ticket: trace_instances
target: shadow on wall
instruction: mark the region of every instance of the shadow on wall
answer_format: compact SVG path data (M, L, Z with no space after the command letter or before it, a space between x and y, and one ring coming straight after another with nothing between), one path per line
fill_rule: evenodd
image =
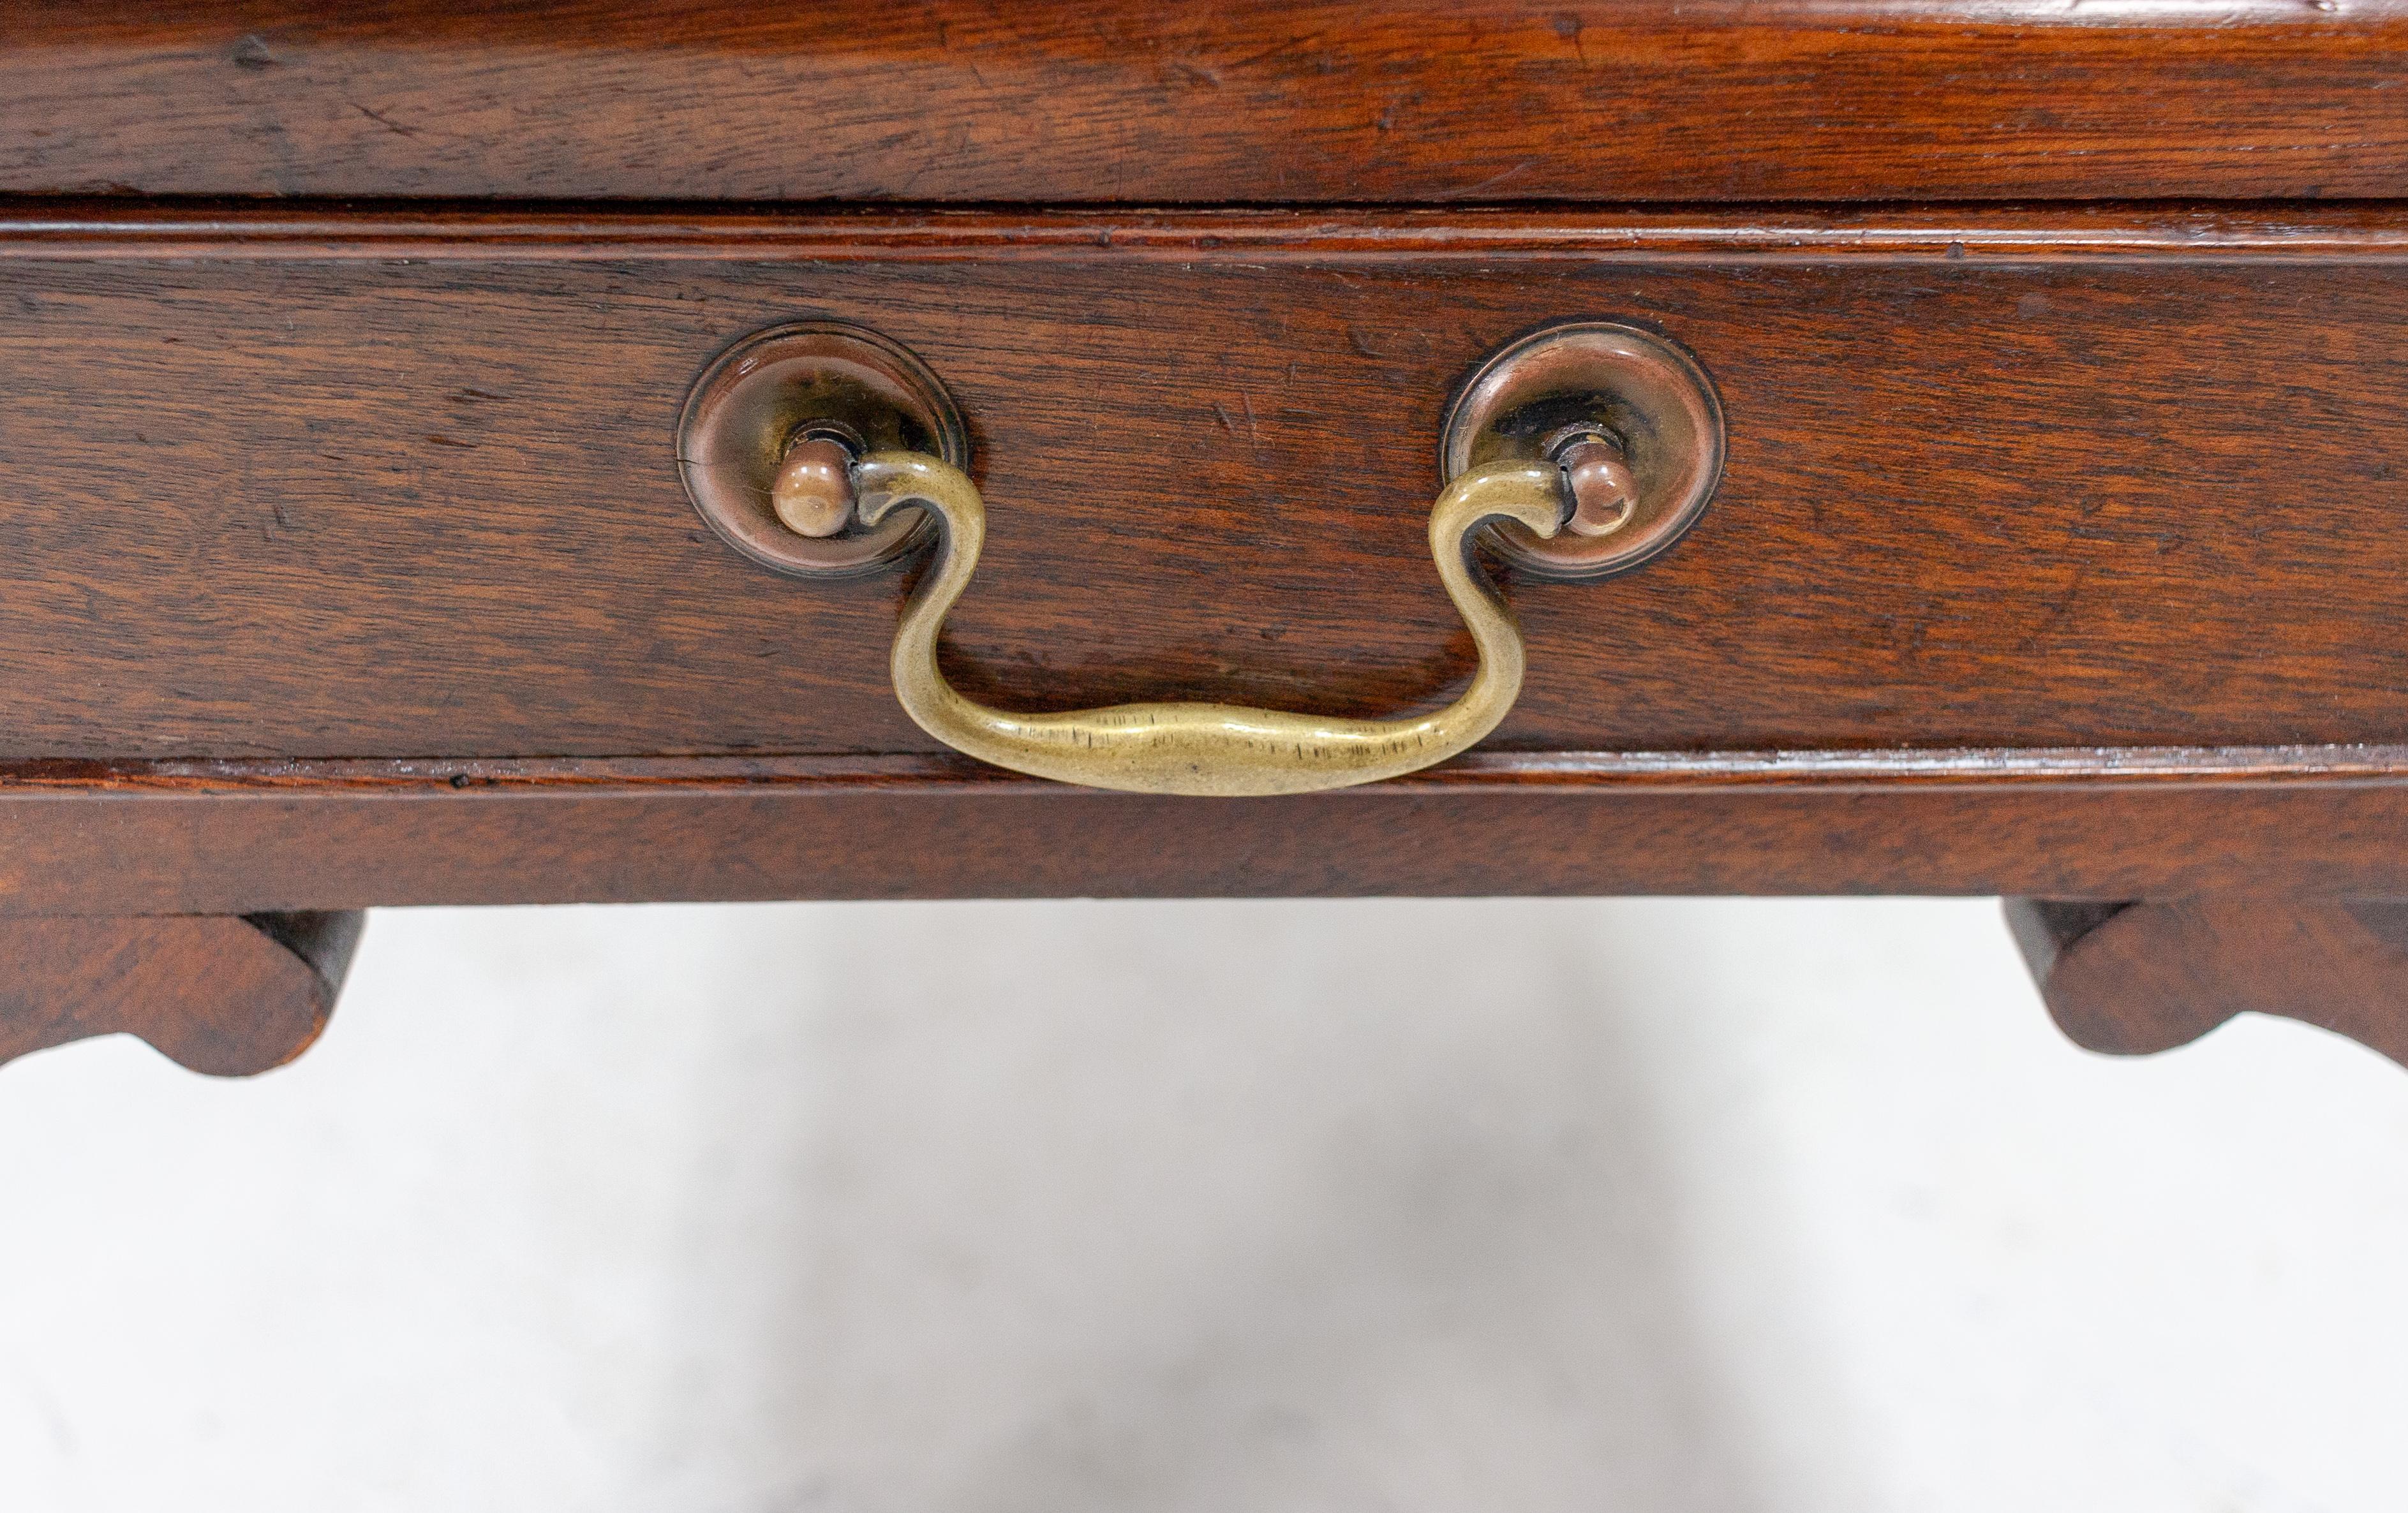
M1720 1303L1698 1297L1687 1215L1702 1178L1721 1203L1746 1203L1749 1170L1676 1171L1651 1090L1685 1033L1680 1003L1624 1001L1666 985L1600 979L1598 961L1646 960L1645 917L1623 913L1568 949L1502 933L1549 918L1548 906L1490 906L1496 946L1467 949L1459 904L1340 911L1240 904L1207 908L1136 906L1074 911L877 906L772 918L790 930L752 945L765 984L723 1069L724 1131L689 1183L686 1321L721 1371L668 1412L715 1420L669 1429L669 1441L714 1443L791 1507L933 1513L1223 1513L1293 1508L1769 1510L1784 1505L1757 1464L1752 1410L1721 1379ZM1817 1383L1790 1380L1786 1414L1814 1418Z

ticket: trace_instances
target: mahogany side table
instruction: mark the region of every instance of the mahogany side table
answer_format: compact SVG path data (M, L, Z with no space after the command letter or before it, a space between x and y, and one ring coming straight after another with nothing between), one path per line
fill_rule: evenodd
M325 1022L368 906L588 900L1200 894L2000 893L2059 1023L2088 1047L2148 1051L2253 1009L2315 1021L2408 1060L2408 7L2356 0L2151 7L1813 0L916 1L912 5L22 0L0 5L0 1056L123 1029L202 1072L256 1072L297 1054Z

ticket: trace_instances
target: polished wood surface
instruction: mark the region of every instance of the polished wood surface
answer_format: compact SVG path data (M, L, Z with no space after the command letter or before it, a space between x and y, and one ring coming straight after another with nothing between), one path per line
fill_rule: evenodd
M2177 256L2186 261L2397 263L2408 258L2408 226L2392 202L2221 205L2214 202L1913 206L1521 207L1318 207L1292 208L885 207L554 207L208 200L170 201L83 196L0 199L0 261L204 258L214 263L292 259L557 264L644 262L996 264L1080 261L1366 265L1398 262L1476 264L1493 260L1740 266L1821 253L1914 262L1965 260L2033 264Z
M113 1033L134 1034L190 1070L221 1076L252 1076L290 1062L314 1041L328 1020L362 932L364 916L356 912L309 912L232 917L105 917L0 918L0 1063L34 1050Z
M1154 798L1078 791L935 758L899 772L692 773L681 761L632 764L616 775L542 772L506 779L436 764L337 777L269 773L259 780L100 777L0 784L0 895L14 911L230 911L278 907L692 899L1709 893L1949 893L2172 898L2237 892L2312 897L2408 895L2408 782L2217 778L1780 781L1662 774L1640 780L1500 773L1488 763L1331 794L1257 800Z
M2046 0L1237 0L1199 7L1144 0L924 0L884 5L737 5L728 0L385 0L332 7L295 0L10 0L0 7L0 97L22 125L0 143L0 192L601 199L1234 202L1797 200L2367 196L2408 192L2408 13L2389 0L2229 0L2096 7Z
M1327 893L2009 892L2016 919L2054 1010L2085 1044L2144 1050L2254 1008L2322 1021L2398 1054L2403 935L2389 898L2408 897L2407 639L2408 521L2408 6L2378 0L2068 7L2049 0L1421 0L1163 6L1149 0L946 0L740 8L719 0L377 0L354 6L0 0L0 925L22 980L0 986L0 1054L124 1028L211 1072L275 1065L322 1025L358 923L366 905L652 899ZM727 549L686 504L672 434L694 378L748 332L803 318L866 321L931 362L964 407L993 534L939 651L945 677L981 701L1032 710L1181 698L1385 719L1442 706L1472 666L1421 538L1445 400L1485 354L1544 321L1634 320L1694 350L1719 388L1729 440L1721 492L1672 553L1610 582L1510 586L1531 655L1523 700L1491 740L1442 768L1354 792L1212 802L1067 792L943 753L896 706L885 660L909 571L831 584L785 580Z
M13 684L0 757L94 759L624 756L931 751L894 702L885 662L905 576L798 584L747 563L707 532L678 487L669 433L692 378L725 343L780 319L862 320L919 350L963 401L994 518L985 565L948 629L947 675L982 701L1040 710L1175 696L1378 718L1440 705L1470 672L1470 654L1423 543L1439 414L1459 377L1516 331L1564 315L1635 317L1687 344L1719 383L1730 426L1726 480L1698 527L1665 559L1608 583L1514 588L1532 658L1526 692L1490 747L1511 751L2350 743L2396 737L2408 644L2393 632L2408 553L2397 501L2408 451L2408 273L2396 216L2352 209L2326 217L2241 220L2154 212L1910 224L1862 252L1748 218L1479 222L1462 257L1442 224L1337 226L1270 214L1173 223L1111 218L1024 222L1044 257L964 256L921 219L786 222L784 251L758 223L668 222L616 257L486 261L476 233L445 254L371 214L317 217L307 238L220 235L224 258L146 250L159 227L139 218L115 237L87 211L3 228L14 309L0 332L0 446L14 472L0 532L12 579L0 651Z
M2198 899L2170 904L2080 903L2021 898L2008 900L2008 918L2053 1016L2070 1037L2089 1049L2116 1054L2146 1054L2186 1044L2243 1012L2297 1019L2342 1034L2408 1065L2408 901L2352 899L2314 902L2258 896Z

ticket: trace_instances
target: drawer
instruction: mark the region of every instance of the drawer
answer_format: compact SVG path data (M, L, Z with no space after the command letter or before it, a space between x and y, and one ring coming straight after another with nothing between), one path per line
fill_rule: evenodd
M507 219L431 226L395 217L100 218L19 223L4 236L9 310L0 326L7 711L0 755L18 761L924 753L941 750L897 708L886 664L906 573L806 583L755 566L708 531L681 489L672 435L689 385L730 341L797 318L860 321L919 353L959 400L992 517L984 562L948 626L943 666L974 697L1031 711L1180 697L1378 718L1437 707L1469 678L1474 658L1426 545L1440 413L1465 374L1514 334L1562 317L1613 317L1658 329L1694 351L1721 393L1728 451L1719 494L1669 555L1602 583L1513 582L1531 664L1521 700L1484 749L1525 753L2102 748L2394 741L2408 721L2408 642L2397 634L2408 550L2401 467L2408 463L2408 272L2396 222L2373 211L2273 220L2102 212L1912 220L1467 214Z

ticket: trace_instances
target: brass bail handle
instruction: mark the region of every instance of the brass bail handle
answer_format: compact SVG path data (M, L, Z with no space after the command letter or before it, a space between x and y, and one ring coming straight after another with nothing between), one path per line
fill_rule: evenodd
M1479 664L1466 692L1436 713L1369 721L1216 703L1143 702L1039 715L991 708L946 681L937 656L943 621L974 576L985 533L985 501L965 470L967 437L950 399L916 358L868 333L815 324L764 333L726 353L697 385L681 429L681 467L698 510L730 544L766 564L801 577L853 574L928 545L934 555L900 614L889 664L899 704L919 727L957 751L1012 771L1086 787L1154 794L1268 797L1348 787L1408 774L1459 754L1493 732L1519 696L1527 659L1517 623L1473 551L1481 534L1510 560L1545 577L1597 577L1639 564L1669 546L1702 507L1720 471L1720 413L1700 371L1683 368L1704 399L1667 424L1597 384L1600 363L1565 341L1627 349L1635 336L1652 363L1658 339L1622 326L1595 321L1534 334L1485 364L1451 409L1443 450L1449 479L1432 503L1427 534L1436 573L1473 639ZM853 407L840 415L834 398L762 447L777 411L768 382L781 359ZM1710 416L1712 452L1666 460L1665 433L1695 453ZM1498 370L1504 358L1535 347L1541 362ZM841 362L846 388L820 377Z
M1390 721L1352 719L1213 703L1137 703L1049 714L1019 714L982 705L951 686L939 666L938 647L944 618L970 582L982 547L986 514L980 492L962 471L922 452L867 453L851 468L861 525L874 528L895 509L918 507L937 520L936 554L902 611L891 654L891 673L899 702L917 725L956 750L1010 770L1087 787L1161 794L1250 796L1298 793L1365 783L1414 771L1468 749L1498 725L1519 694L1526 663L1524 644L1508 608L1470 560L1470 535L1490 520L1512 520L1541 537L1554 536L1568 511L1555 465L1513 462L1486 464L1455 480L1440 494L1430 516L1429 537L1440 578L1472 635L1480 664L1466 692L1437 713Z

